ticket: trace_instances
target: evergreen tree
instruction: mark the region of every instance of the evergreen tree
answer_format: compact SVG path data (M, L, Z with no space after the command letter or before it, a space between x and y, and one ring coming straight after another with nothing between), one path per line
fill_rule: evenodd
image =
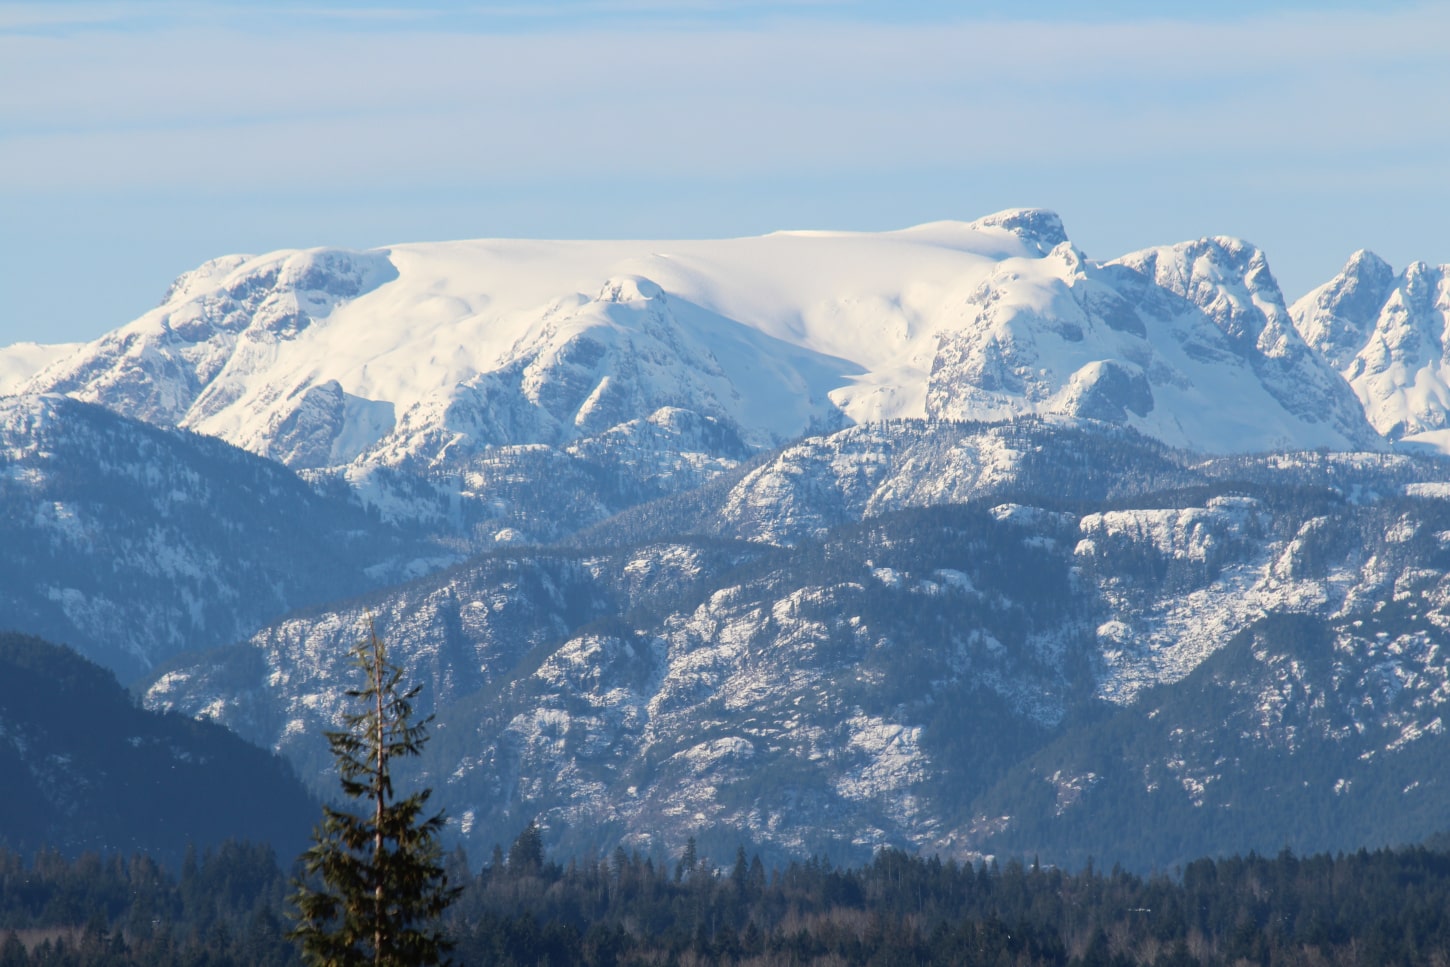
M325 733L338 767L343 794L359 803L358 814L324 805L324 819L313 832L314 845L301 857L309 880L295 882L296 927L291 932L309 963L323 967L427 965L439 963L449 946L436 922L459 891L449 888L437 836L446 822L442 813L421 818L431 790L425 789L399 800L392 783L393 758L419 755L432 715L414 724L412 702L422 686L404 687L402 669L389 661L369 615L369 637L353 651L363 685L346 692L362 709L345 717L345 729Z
M6 933L4 941L0 945L0 967L28 967L29 961L27 949L13 929Z
M542 833L535 820L531 820L528 826L522 831L509 850L508 859L508 867L511 872L520 873L528 872L537 873L543 868L544 856Z

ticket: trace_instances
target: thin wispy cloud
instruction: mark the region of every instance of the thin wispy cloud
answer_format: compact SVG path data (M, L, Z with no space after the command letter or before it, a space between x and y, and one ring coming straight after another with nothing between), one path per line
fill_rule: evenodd
M1163 22L1062 27L1005 23L905 26L790 23L713 32L596 30L516 36L419 32L399 36L312 31L234 35L211 28L174 28L131 37L124 45L102 36L0 38L0 137L0 177L13 186L164 184L222 178L254 185L280 178L491 177L518 175L744 173L801 168L859 170L910 164L964 164L1054 153L1073 159L1133 163L1191 155L1198 160L1260 152L1319 152L1324 142L1392 132L1426 149L1450 141L1450 129L1427 122L1427 107L1450 104L1450 68L1437 39L1450 32L1450 10L1376 15L1273 16L1231 25Z
M303 26L403 29L413 28L480 31L575 28L623 22L708 25L805 15L861 16L871 5L847 0L582 0L529 3L516 2L372 3L348 2L299 4L276 0L191 2L79 2L52 0L48 2L0 3L0 32L77 32L87 30L128 30L207 26L264 32Z

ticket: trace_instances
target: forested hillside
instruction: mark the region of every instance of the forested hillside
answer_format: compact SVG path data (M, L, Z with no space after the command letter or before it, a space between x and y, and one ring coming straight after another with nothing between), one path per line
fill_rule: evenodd
M141 709L110 673L66 648L24 635L0 634L0 841L0 846L26 851L45 848L74 855L82 851L143 852L163 862L179 863L188 844L213 845L238 836L269 842L286 851L300 848L315 817L316 807L284 761L212 723Z

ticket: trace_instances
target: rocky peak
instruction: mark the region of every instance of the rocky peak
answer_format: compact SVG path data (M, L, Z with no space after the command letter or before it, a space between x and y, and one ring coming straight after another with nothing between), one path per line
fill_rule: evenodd
M1450 382L1444 374L1447 351L1446 329L1450 319L1450 288L1447 267L1414 262L1398 275L1382 260L1368 252L1357 252L1337 277L1298 300L1291 311L1296 325L1311 345L1347 379L1374 428L1394 440L1442 430L1450 423Z
M1023 208L1012 208L982 217L970 223L969 228L979 231L994 229L1004 230L1033 245L1044 255L1069 240L1060 216L1056 213L1045 209Z
M241 254L233 254L209 260L196 268L183 273L174 280L159 304L163 306L215 289L221 281L225 279L256 256Z
M1296 301L1289 310L1296 327L1308 344L1323 356L1338 370L1344 371L1367 341L1377 318L1394 285L1395 273L1390 265L1369 250L1359 250L1352 255L1338 275Z
M1262 251L1244 240L1225 236L1214 236L1180 244L1147 249L1115 260L1142 273L1158 285L1182 297L1201 309L1234 344L1270 353L1283 338L1285 329L1292 328L1281 292Z

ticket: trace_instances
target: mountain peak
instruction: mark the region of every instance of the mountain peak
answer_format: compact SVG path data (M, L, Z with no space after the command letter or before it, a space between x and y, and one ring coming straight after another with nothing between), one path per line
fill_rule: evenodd
M398 274L386 251L359 251L344 249L319 248L298 251L289 255L281 264L276 283L279 288L323 294L339 299L351 298L372 290L396 278Z
M1346 262L1340 274L1345 276L1366 277L1390 277L1393 273L1393 269L1388 263L1371 250L1365 249L1359 249L1354 252Z
M181 274L173 281L158 305L163 306L184 300L214 289L224 280L239 268L255 258L255 256L246 254L232 254L209 260L197 267Z
M1164 288L1189 300L1203 310L1234 343L1270 351L1289 321L1283 297L1263 252L1251 243L1232 236L1207 236L1194 241L1146 249L1121 257L1117 262L1131 267Z
M1069 240L1060 216L1053 211L1033 208L1011 208L988 215L969 223L969 228L979 231L993 229L1004 230L1037 247L1044 254Z
M1361 248L1351 255L1338 275L1296 301L1290 311L1296 327L1308 344L1325 358L1336 370L1344 371L1368 341L1381 311L1395 284L1395 273L1391 266L1372 252Z

